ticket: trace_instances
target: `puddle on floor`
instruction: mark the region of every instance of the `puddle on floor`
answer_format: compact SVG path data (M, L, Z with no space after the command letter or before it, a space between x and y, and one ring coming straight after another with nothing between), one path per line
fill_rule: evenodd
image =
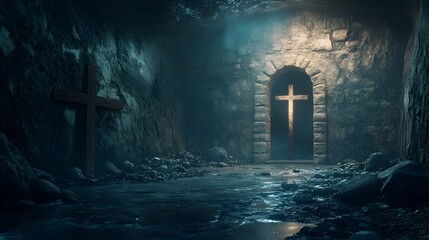
M233 235L236 239L240 239L269 240L282 240L286 237L289 237L298 232L302 227L307 226L316 226L311 224L305 224L293 222L272 222L272 220L262 221L258 222L246 223L239 226L232 230Z

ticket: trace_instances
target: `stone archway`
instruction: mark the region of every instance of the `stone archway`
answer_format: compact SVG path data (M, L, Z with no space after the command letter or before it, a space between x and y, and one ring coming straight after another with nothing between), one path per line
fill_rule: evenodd
M255 82L254 105L254 161L257 163L262 163L270 160L270 113L271 109L270 102L270 85L276 73L287 68L298 68L305 72L311 79L313 86L313 159L314 163L323 163L327 162L327 121L326 98L326 81L325 74L315 67L312 63L301 56L283 61L281 60L267 62L266 66L257 77Z

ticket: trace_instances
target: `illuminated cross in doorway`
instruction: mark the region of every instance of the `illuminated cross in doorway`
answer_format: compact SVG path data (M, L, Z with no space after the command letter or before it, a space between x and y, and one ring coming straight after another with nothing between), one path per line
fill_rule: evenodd
M288 137L289 137L288 146L288 158L292 160L293 153L292 155L293 147L293 109L294 103L293 105L294 100L308 100L308 95L293 95L293 85L288 85L288 95L280 96L275 96L276 101L277 100L284 101L288 101L288 128L289 132Z

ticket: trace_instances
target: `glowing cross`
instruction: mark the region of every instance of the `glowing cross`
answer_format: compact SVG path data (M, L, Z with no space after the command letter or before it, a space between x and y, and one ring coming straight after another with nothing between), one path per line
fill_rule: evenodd
M308 100L308 95L293 95L293 85L288 85L288 95L280 96L275 96L276 101L277 100L284 101L288 101L288 127L289 131L288 138L289 136L288 147L288 156L290 160L292 158L293 144L293 101L296 100Z

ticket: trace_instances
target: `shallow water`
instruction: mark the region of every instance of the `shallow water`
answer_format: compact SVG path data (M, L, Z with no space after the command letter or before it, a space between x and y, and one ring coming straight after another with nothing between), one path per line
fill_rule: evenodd
M76 187L70 189L79 195L84 202L76 205L70 205L59 203L40 205L19 213L14 212L1 214L1 223L7 223L6 231L0 234L0 239L162 239L231 239L280 240L297 232L306 224L293 222L281 222L271 217L283 210L281 206L289 195L281 190L280 183L286 179L305 180L309 174L304 171L297 173L292 173L279 166L271 167L243 167L223 169L219 173L209 174L203 177L199 177L175 180L161 183L139 184L113 184L109 185ZM264 172L271 172L269 176L260 173Z

